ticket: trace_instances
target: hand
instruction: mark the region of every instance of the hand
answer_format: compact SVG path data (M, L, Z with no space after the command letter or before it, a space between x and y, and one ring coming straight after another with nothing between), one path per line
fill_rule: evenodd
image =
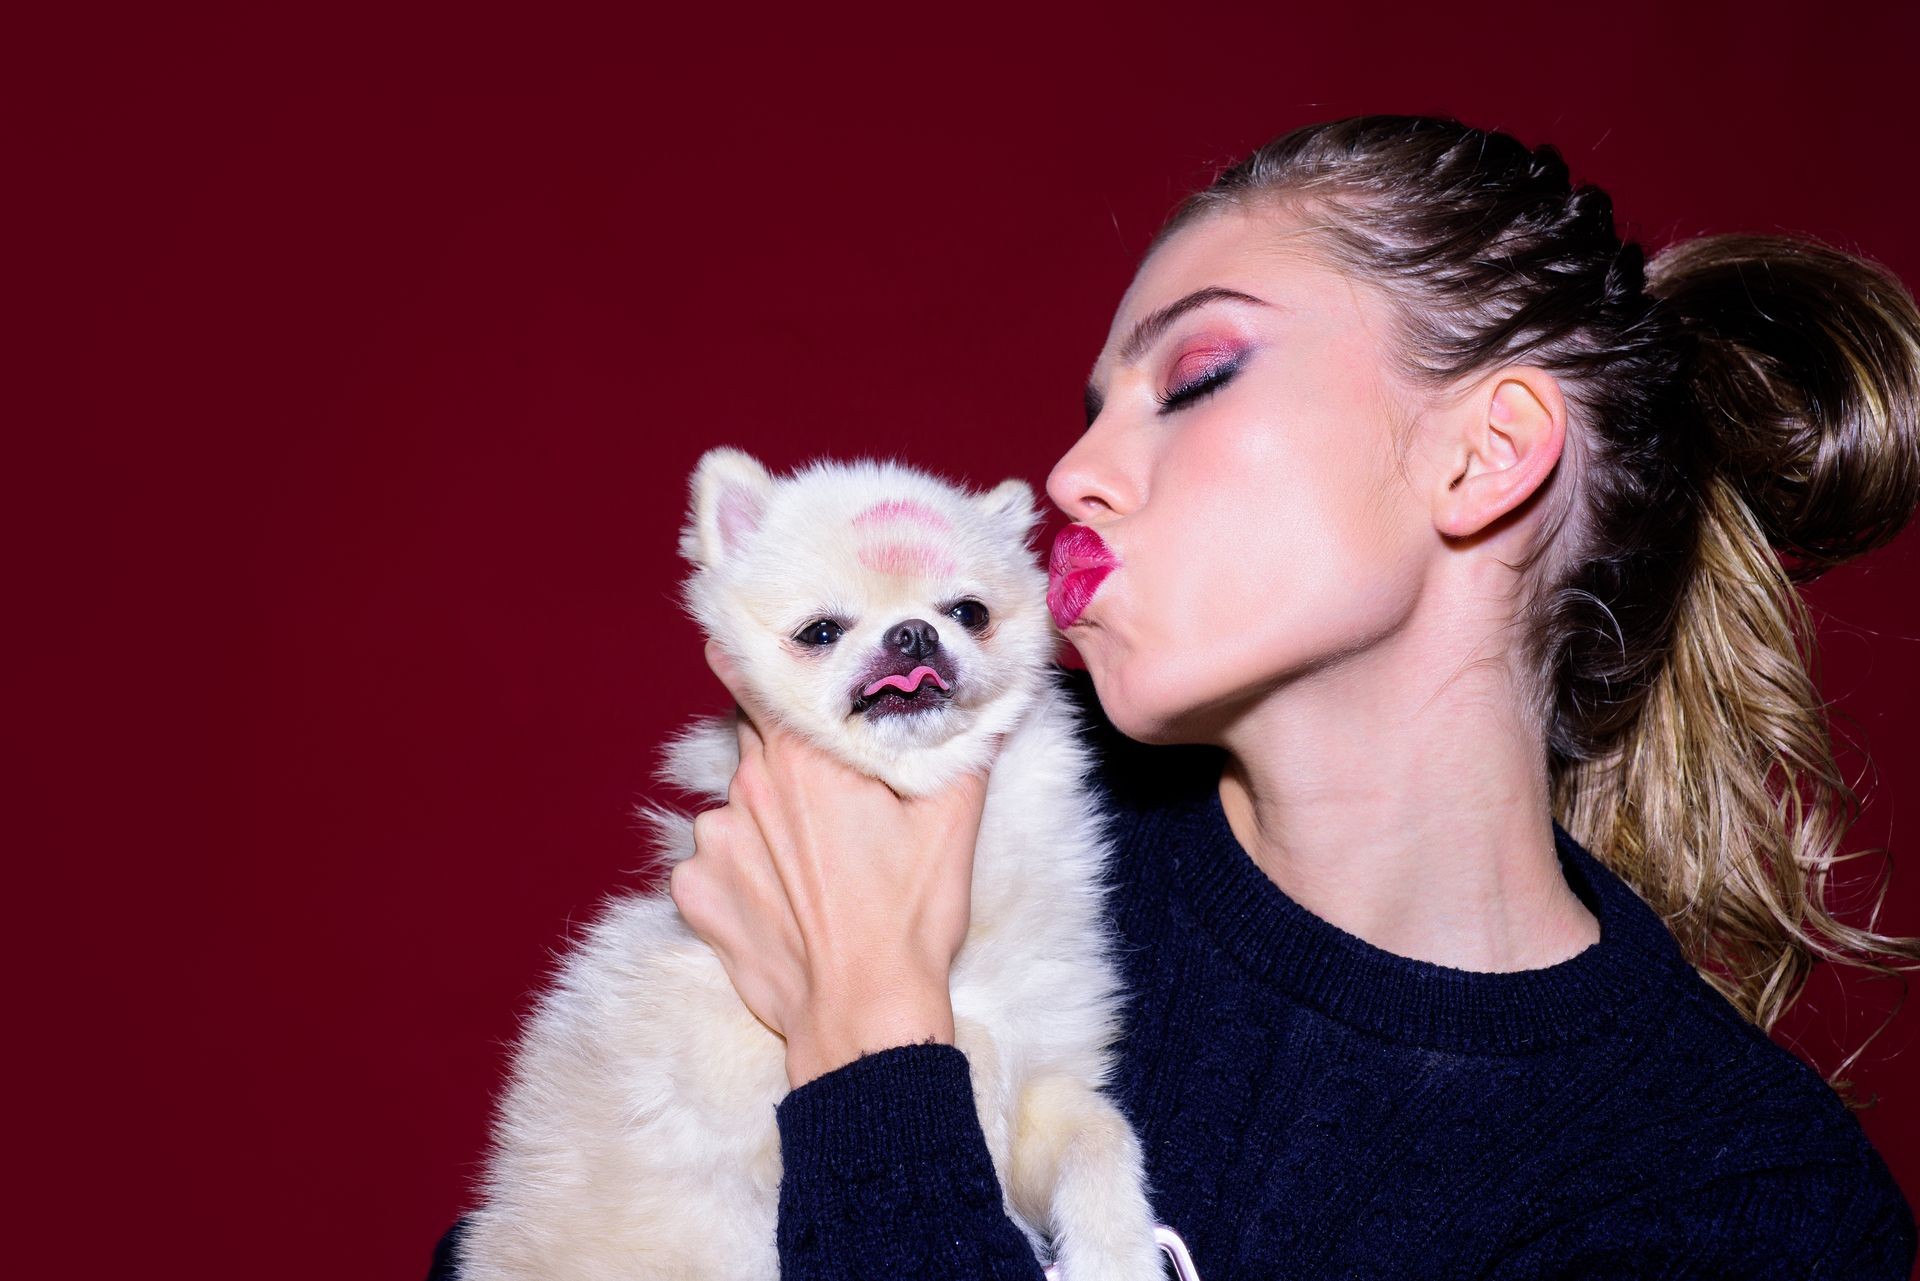
M724 806L695 815L694 854L673 867L669 894L692 930L713 948L749 1011L786 1040L789 1081L795 1087L871 1051L930 1039L951 1044L954 1033L948 981L952 961L964 943L970 916L973 857L986 790L987 771L971 772L940 793L906 799L758 714L741 679L717 645L708 643L706 660L737 701L740 760Z

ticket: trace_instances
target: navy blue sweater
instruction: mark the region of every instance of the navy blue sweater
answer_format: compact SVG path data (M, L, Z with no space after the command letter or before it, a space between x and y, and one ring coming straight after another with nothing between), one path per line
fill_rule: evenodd
M1773 1278L1907 1281L1916 1251L1914 1215L1858 1123L1814 1071L1748 1023L1686 963L1668 929L1636 893L1555 824L1561 871L1602 927L1598 943L1547 969L1501 973L1459 971L1381 951L1299 906L1263 874L1233 837L1217 797L1222 755L1213 748L1140 747L1110 730L1077 675L1102 764L1097 778L1118 850L1109 908L1130 995L1112 1093L1141 1136L1155 1215L1185 1238L1202 1281L1262 1278ZM876 1051L793 1090L775 1107L784 1158L776 1238L783 1281L847 1278L1040 1278L1042 1270L1003 1208L961 1051L931 1042ZM437 1249L434 1277L449 1278L457 1224Z

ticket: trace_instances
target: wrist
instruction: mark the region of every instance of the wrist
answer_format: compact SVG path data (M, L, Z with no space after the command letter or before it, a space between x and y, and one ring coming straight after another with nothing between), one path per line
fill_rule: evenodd
M860 997L848 997L817 1007L805 1027L789 1034L785 1047L790 1086L794 1089L865 1054L892 1047L930 1042L954 1044L954 1024L950 996L944 984L934 987L922 984L910 990L896 990Z

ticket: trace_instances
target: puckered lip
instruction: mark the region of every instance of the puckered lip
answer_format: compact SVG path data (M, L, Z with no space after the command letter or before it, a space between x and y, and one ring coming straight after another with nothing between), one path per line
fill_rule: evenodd
M1063 632L1077 622L1104 580L1121 562L1098 532L1084 525L1074 524L1062 529L1053 542L1049 559L1047 604L1056 626Z
M1086 525L1072 524L1060 530L1052 545L1049 563L1050 575L1060 578L1078 571L1094 569L1112 569L1120 562L1099 533Z
M851 713L883 715L930 708L950 702L957 681L953 666L943 651L937 650L925 659L912 658L898 653L884 654L862 674L852 691Z

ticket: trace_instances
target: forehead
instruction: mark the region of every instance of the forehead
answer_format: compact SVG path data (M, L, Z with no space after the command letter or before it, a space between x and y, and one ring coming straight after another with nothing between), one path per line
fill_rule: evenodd
M788 566L805 556L809 574L817 580L903 587L950 579L959 571L958 550L972 535L967 505L921 487L866 483L856 475L842 484L797 489L777 517L777 536L768 541Z
M924 576L938 578L952 577L956 566L947 548L951 546L952 521L932 504L914 498L885 498L856 510L850 523L855 536L856 554L861 564L871 571L899 577Z
M850 519L855 530L875 535L908 531L928 531L939 533L950 531L952 527L950 519L931 503L917 498L889 497L858 507Z

